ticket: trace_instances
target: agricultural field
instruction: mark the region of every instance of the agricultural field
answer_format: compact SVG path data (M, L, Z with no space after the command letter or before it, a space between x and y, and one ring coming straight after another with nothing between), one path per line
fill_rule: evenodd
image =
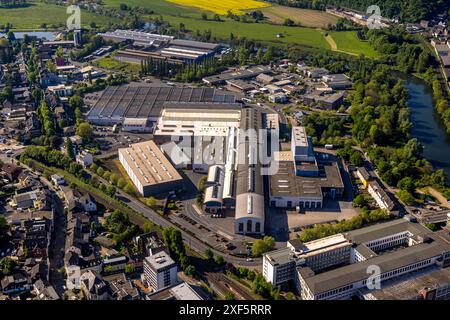
M41 26L45 23L47 28L55 28L59 26L65 26L69 15L66 12L66 7L38 2L30 2L27 6L12 8L0 8L0 25L4 25L7 23L11 23L14 29L28 30L41 28ZM95 22L99 26L106 25L110 22L113 23L119 20L98 15L82 10L81 17L81 22L82 26L89 26L90 22Z
M308 9L303 9L299 8L289 7L274 5L275 6L268 7L261 9L263 13L268 19L269 21L274 23L281 24L288 18L301 25L302 26L316 28L326 28L329 24L333 25L338 21L338 17L332 15L326 12Z
M330 50L330 46L327 42L321 30L301 27L289 27L264 23L245 23L228 20L220 22L212 21L205 21L200 19L196 19L174 16L163 15L164 19L176 27L182 22L187 29L194 32L197 30L211 30L212 36L218 39L229 39L230 33L233 33L235 37L240 36L259 41L265 41L287 43L295 43L307 47ZM281 34L284 36L277 39L277 34Z
M121 3L124 3L131 7L139 7L148 9L153 10L156 14L169 15L174 15L194 17L199 17L202 11L196 8L192 7L188 7L180 5L164 0L103 0L103 2L106 7L110 7L119 8Z
M229 10L235 14L244 14L245 10L255 9L259 9L270 6L271 4L260 1L254 0L168 0L169 2L178 4L184 6L197 8L215 13L221 15L226 15Z
M356 32L352 31L341 31L337 32L329 32L327 40L331 47L333 51L337 51L350 54L357 55L363 54L368 57L374 58L378 57L378 53L367 41L363 41L358 38Z

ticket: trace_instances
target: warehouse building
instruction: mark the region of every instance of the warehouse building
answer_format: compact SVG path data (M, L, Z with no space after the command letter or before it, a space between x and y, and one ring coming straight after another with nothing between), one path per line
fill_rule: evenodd
M206 212L212 214L220 214L222 210L223 204L223 194L224 180L225 174L224 167L219 165L212 165L209 169L208 175L205 184L206 185L203 203Z
M104 38L104 39L119 43L120 42L132 41L136 44L149 46L162 43L167 43L175 38L172 36L163 35L146 32L137 31L131 30L122 30L118 29L112 32L100 33L98 35Z
M257 135L247 134L249 135L240 134L243 132L249 133L252 129L256 134L262 126L262 116L259 110L251 108L242 109L241 123L239 131L237 150L239 159L236 172L236 195L235 218L234 228L236 234L253 234L264 235L265 212L264 189L264 183L261 170L261 165L258 159L258 139Z
M190 103L190 105L185 105L186 108L197 106L199 103L204 105L204 108L214 109L222 104L235 103L235 97L233 94L221 93L211 88L199 88L181 87L138 85L125 85L121 86L111 86L105 89L99 98L92 107L87 116L87 120L92 123L99 125L107 125L122 124L124 120L128 118L135 119L147 119L151 122L156 122L160 116L165 102L180 103Z
M248 68L240 70L228 71L222 73L218 75L209 76L202 79L205 84L212 85L219 85L224 84L228 81L233 80L245 80L255 78L259 75L263 73L271 73L271 68L264 66L256 66L254 67Z
M300 207L298 208L316 209L322 207L324 198L328 198L333 199L342 197L345 189L340 170L336 162L323 157L318 161L313 149L311 138L307 136L306 132L304 127L292 127L291 151L274 152L274 159L278 164L279 169L276 174L269 176L269 205L273 207L287 208Z
M153 141L147 141L140 143L133 144L128 148L123 148L118 150L119 158L128 175L140 193L145 197L153 195L182 189L183 185L183 181L181 176Z

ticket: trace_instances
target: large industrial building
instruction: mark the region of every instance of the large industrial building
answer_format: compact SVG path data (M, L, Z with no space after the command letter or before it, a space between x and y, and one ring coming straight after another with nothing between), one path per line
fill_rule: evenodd
M288 247L265 254L263 262L263 274L267 281L277 285L292 281L304 300L325 300L358 298L363 299L382 299L388 296L395 299L400 293L403 297L419 299L425 295L421 294L424 289L429 296L449 297L449 281L442 283L438 281L450 266L450 236L448 230L433 232L418 223L410 222L406 217L306 243L296 240L288 242ZM402 283L408 281L411 288L405 288ZM425 282L427 287L421 287ZM379 271L378 275L373 273Z
M144 196L149 196L166 192L174 191L182 189L183 181L181 176L154 142L150 140L145 142L133 144L128 148L123 148L118 150L119 158L128 175L140 193Z
M262 116L259 110L251 108L246 108L242 110L241 125L239 130L237 147L238 153L238 157L236 174L236 194L235 217L235 233L240 234L264 234L265 211L264 190L264 183L262 175L262 169L259 151L260 145L258 139L259 130L262 129Z
M235 96L232 94L221 93L214 89L210 88L177 87L163 86L138 85L125 85L121 86L112 86L105 89L99 98L92 107L87 116L87 120L92 123L100 125L107 125L122 124L131 120L135 121L139 118L141 127L136 126L136 131L143 131L148 128L149 122L156 122L160 116L165 104L170 102L172 105L176 103L186 103L183 107L187 110L191 106L196 108L201 104L205 108L214 109L225 103L235 103Z
M269 177L269 204L273 207L288 208L297 207L311 209L322 208L324 198L334 199L342 196L344 192L344 185L339 167L335 161L330 161L329 159L316 157L313 148L311 138L307 136L304 127L292 127L291 151L283 151L275 153L274 159L278 164L279 169L277 173Z
M132 63L140 63L145 60L150 59L157 61L164 61L170 64L181 64L186 63L199 62L214 55L222 46L218 44L202 42L189 40L175 39L171 36L157 34L139 31L127 30L117 30L112 32L100 33L103 38L115 42L126 42L131 44L129 46L117 51L115 55L115 59L123 62Z

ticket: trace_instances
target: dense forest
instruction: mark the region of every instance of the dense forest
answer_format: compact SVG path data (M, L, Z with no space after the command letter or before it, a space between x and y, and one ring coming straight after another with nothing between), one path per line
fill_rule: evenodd
M378 5L381 9L382 16L392 18L398 17L402 22L416 22L422 19L428 19L433 15L449 9L449 1L443 0L406 0L402 1L396 0L266 0L269 2L290 6L304 8L308 8L320 10L324 10L327 5L329 5L357 10L362 12L366 12L367 8L372 5Z

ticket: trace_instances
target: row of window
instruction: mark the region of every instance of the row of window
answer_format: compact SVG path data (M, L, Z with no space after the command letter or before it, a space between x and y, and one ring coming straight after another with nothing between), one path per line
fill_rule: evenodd
M330 296L336 294L347 291L353 288L353 284L349 285L336 289L333 290L325 293L319 294L317 297L317 299L322 299Z
M253 232L252 227L252 220L248 220L246 224L246 229L248 230L245 232ZM255 231L253 231L257 233L261 232L261 226L260 222L256 222L255 227ZM240 232L244 232L244 223L240 222L238 226L238 231Z
M411 235L407 231L406 233L402 233L397 235L392 236L388 238L383 239L365 243L366 246L370 248L373 246L377 246L376 245L388 242L398 239L403 238L401 239L406 238Z

